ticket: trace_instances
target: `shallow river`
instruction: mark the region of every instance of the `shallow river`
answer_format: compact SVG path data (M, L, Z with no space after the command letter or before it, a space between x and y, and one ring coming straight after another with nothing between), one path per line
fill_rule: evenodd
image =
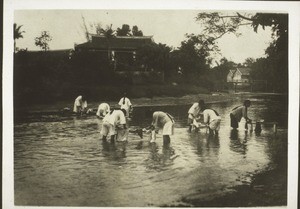
M15 205L63 206L168 206L185 205L184 198L190 198L209 199L213 197L234 191L234 186L250 184L253 176L257 173L278 166L285 166L287 159L286 151L287 139L287 105L284 99L279 96L251 98L252 105L249 109L249 117L255 119L263 119L270 122L279 122L277 134L274 134L272 125L262 127L262 132L260 136L245 132L242 128L236 132L231 131L228 112L234 107L241 104L242 100L210 105L222 115L221 129L218 137L209 137L203 129L198 133L188 133L186 123L188 106L173 106L151 107L154 110L167 111L176 118L175 133L171 138L170 148L163 148L161 135L157 137L156 143L150 144L145 133L142 143L136 134L130 132L128 143L118 142L114 145L102 143L100 139L101 120L93 116L78 118L74 116L63 116L52 114L42 114L20 119L16 117L14 128L14 171ZM132 128L149 126L151 119L145 117L145 111L148 107L135 107L130 126Z

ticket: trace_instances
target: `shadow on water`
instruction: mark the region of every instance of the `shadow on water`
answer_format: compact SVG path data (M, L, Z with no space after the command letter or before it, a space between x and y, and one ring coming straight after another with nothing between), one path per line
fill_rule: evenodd
M286 168L287 162L287 117L285 102L281 103L279 98L253 98L253 104L249 110L249 117L278 122L278 132L276 136L272 132L272 127L262 126L262 131L260 135L246 132L242 129L232 131L229 126L230 120L228 114L232 108L240 104L242 100L209 105L219 112L222 117L220 133L216 136L207 134L205 130L195 133L187 133L187 111L190 105L170 106L157 106L151 107L152 111L159 110L166 111L176 118L175 133L171 138L170 146L163 146L162 137L159 133L155 144L150 142L147 134L141 139L137 134L129 133L128 142L102 142L100 134L102 121L93 116L79 118L74 116L46 115L34 115L23 117L14 124L14 171L15 205L64 206L145 206L180 205L184 204L182 200L187 204L182 206L197 206L197 202L190 205L189 199L210 199L232 191L234 186L250 184L254 175L271 167L279 167ZM145 116L150 107L136 107L130 125L131 129L148 127L152 119Z

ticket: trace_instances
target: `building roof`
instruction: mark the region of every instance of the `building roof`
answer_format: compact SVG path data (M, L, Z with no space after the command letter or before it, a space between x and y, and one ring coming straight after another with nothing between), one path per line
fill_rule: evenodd
M76 45L75 48L80 48L100 50L106 50L109 48L113 50L114 49L136 49L141 46L145 44L147 44L153 42L152 37L153 36L118 36L110 38L109 39L103 36L95 35L93 35L92 38L91 42L87 42L80 44Z

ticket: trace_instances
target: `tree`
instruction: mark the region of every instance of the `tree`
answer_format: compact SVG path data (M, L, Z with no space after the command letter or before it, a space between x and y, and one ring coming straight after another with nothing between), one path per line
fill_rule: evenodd
M49 33L48 31L43 31L42 30L41 35L40 37L36 37L35 40L35 45L41 48L42 50L47 51L51 48L49 48L49 43L52 39L52 38Z
M203 42L193 35L187 35L187 40L181 42L181 46L177 49L171 52L171 62L176 65L172 67L176 68L180 67L184 76L187 80L194 78L196 77L194 76L200 76L204 72L209 69L209 64L211 64L211 60L209 57L209 50L207 49L207 45L203 45Z
M129 36L131 35L130 31L131 32L130 26L126 24L124 24L123 23L122 28L117 28L117 33L116 31L117 36Z
M99 34L105 36L107 38L112 38L116 36L116 31L112 29L112 24L109 26L108 24L105 29L101 28L99 30Z
M152 43L141 46L137 51L137 64L140 65L144 65L146 69L152 69L156 71L164 71L165 69L171 48L164 44L159 43L159 44L152 42Z
M14 52L16 52L16 40L20 38L24 38L23 37L22 33L25 33L25 31L21 31L21 29L22 25L18 26L17 25L16 23L13 24L14 30L14 35L13 33L14 43Z
M143 36L143 32L140 30L139 30L137 26L133 26L132 29L132 35L135 36Z
M244 67L250 67L250 69L255 61L255 59L253 58L249 58L251 57L247 58L243 64Z
M199 39L206 40L212 44L217 44L217 40L226 34L232 33L237 36L241 35L238 30L242 26L249 25L253 28L254 32L258 32L259 25L264 29L267 27L271 27L272 31L273 43L270 44L269 49L266 50L266 54L269 61L272 66L274 76L272 81L273 85L278 87L277 91L286 91L288 86L288 18L288 14L272 13L268 13L242 14L237 12L229 13L199 13L196 18L203 28L203 33L195 37Z

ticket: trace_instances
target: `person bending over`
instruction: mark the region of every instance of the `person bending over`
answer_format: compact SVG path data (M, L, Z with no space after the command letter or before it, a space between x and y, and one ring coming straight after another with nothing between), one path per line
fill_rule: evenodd
M202 113L203 115L203 123L208 126L209 130L209 134L213 134L217 135L220 128L221 117L220 116L215 110L211 109L204 109Z
M205 103L204 102L203 100L199 100L199 102L193 104L190 108L188 112L188 120L189 132L191 132L193 125L194 120L197 120L201 109L203 108Z
M156 131L157 129L162 131L163 139L163 144L164 146L168 146L170 143L170 135L173 135L174 133L174 126L175 122L172 116L169 114L165 112L159 111L155 111L152 116L151 131L151 141L149 142L155 142L156 138Z
M236 107L233 109L232 110L230 114L231 123L231 127L234 129L237 129L241 120L241 118L244 118L246 121L246 126L248 123L252 123L252 120L248 118L247 111L249 106L250 108L251 102L250 100L245 100L243 105L241 106Z
M110 106L106 103L101 103L98 107L98 109L96 115L96 116L100 118L104 118L106 114L110 112Z
M120 130L125 129L127 129L126 121L125 114L126 116L126 111L123 109L119 110L111 110L110 113L106 114L106 115L103 119L102 128L101 130L102 140L105 141L107 140L107 136L110 135L111 139L111 143L114 143L115 141L116 136Z

